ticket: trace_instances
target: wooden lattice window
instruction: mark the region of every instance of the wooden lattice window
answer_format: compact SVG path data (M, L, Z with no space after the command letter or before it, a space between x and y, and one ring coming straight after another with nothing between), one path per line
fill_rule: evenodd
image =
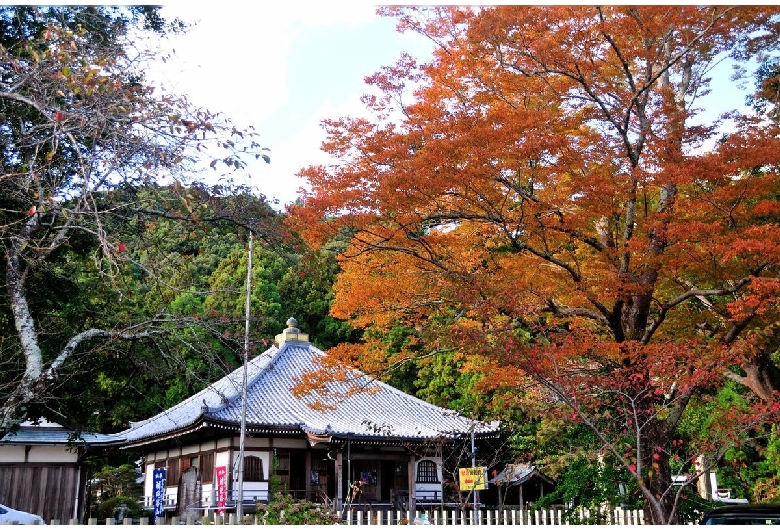
M214 472L214 453L206 453L201 455L200 462L201 481L204 483L213 482Z
M437 464L431 460L421 460L418 464L416 482L419 483L439 483Z
M178 486L179 477L179 458L172 458L167 460L166 467L166 486Z
M192 456L190 457L186 457L181 459L180 464L180 469L182 473L186 472L188 470L193 467L198 468L199 466L199 460L197 456Z
M262 459L256 456L246 456L244 459L244 481L263 481L264 477L262 463Z

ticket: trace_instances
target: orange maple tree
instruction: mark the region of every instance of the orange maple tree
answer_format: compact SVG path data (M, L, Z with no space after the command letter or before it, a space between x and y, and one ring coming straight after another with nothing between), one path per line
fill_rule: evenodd
M502 6L486 8L452 7L385 9L385 14L398 17L400 29L421 32L439 45L430 64L419 65L408 55L366 80L377 91L363 100L376 119L341 118L324 121L329 137L322 147L341 163L302 169L312 189L290 215L311 242L322 242L348 229L354 236L343 257L333 314L377 333L398 322L424 330L430 351L447 347L490 362L478 364L493 379L507 385L506 372L532 378L554 402L567 406L572 419L589 425L612 456L632 473L645 501L648 523L675 523L681 489L672 486L672 459L720 455L738 433L757 428L776 417L779 408L780 370L776 363L780 252L780 198L778 123L768 114L702 115L701 97L710 91L731 98L727 85L711 86L711 68L726 58L740 65L778 50L778 9L774 7L679 6L539 7ZM691 403L703 403L729 380L744 386L751 406L740 411L727 406L713 414L708 432L700 439L681 441L680 426ZM360 347L363 363L382 348L369 340ZM354 359L353 347L339 350ZM734 73L747 80L746 69Z

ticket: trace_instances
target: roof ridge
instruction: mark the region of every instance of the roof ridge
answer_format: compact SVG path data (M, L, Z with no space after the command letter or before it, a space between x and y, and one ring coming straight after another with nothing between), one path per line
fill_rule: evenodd
M273 366L273 360L280 356L281 352L285 349L286 343L279 348L275 344L254 358L248 361L247 366L247 388L252 387L257 381L261 377ZM237 386L233 384L233 389L237 392L229 398L226 398L223 393L217 391L222 399L221 404L214 408L209 407L209 412L220 410L230 405L234 399L241 396L241 387L243 382L241 381ZM232 378L232 376L243 379L243 365L208 386L212 386ZM258 368L253 373L252 368ZM261 366L256 366L262 364Z
M163 417L170 417L173 412L187 408L200 400L209 412L219 411L229 405L232 400L241 395L240 389L242 384L243 372L243 364L210 384L191 396L149 418L136 422L131 422L129 428L116 434L122 434L144 425L151 423ZM251 386L265 371L271 360L282 350L273 345L255 358L248 361L247 366L249 372L251 368L258 367L251 377L251 381L248 373L247 386ZM219 398L219 402L206 403L206 396ZM196 418L179 426L183 427L193 424ZM225 390L233 389L234 393L226 395ZM256 367L262 361L268 361L262 366Z

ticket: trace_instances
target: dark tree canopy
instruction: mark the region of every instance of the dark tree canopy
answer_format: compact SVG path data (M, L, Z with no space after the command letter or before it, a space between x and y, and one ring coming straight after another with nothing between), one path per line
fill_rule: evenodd
M248 226L250 214L272 238L271 208L262 200L246 201L228 178L231 172L243 170L248 157L267 159L252 130L237 130L228 119L191 105L183 95L161 93L146 83L143 67L158 58L132 42L137 31L164 33L181 30L182 23L163 21L155 7L47 7L19 6L0 8L0 135L3 144L0 165L0 239L5 265L0 272L3 288L0 312L4 329L12 332L3 340L4 379L0 390L0 431L11 428L34 410L36 415L57 401L58 392L100 355L118 355L116 345L122 342L127 350L160 346L157 338L187 323L167 316L165 306L132 304L134 278L164 286L168 278L157 274L166 268L132 253L155 218L176 219L194 226L226 222L235 227ZM209 161L220 184L208 188L196 182L195 166ZM50 407L55 422L62 407Z

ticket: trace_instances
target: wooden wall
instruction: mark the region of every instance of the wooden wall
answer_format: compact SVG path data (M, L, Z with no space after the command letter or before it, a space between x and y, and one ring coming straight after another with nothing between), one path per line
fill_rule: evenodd
M80 472L75 464L26 463L28 464L0 464L0 503L15 509L40 515L48 523L55 519L59 520L61 524L68 524L73 517Z

